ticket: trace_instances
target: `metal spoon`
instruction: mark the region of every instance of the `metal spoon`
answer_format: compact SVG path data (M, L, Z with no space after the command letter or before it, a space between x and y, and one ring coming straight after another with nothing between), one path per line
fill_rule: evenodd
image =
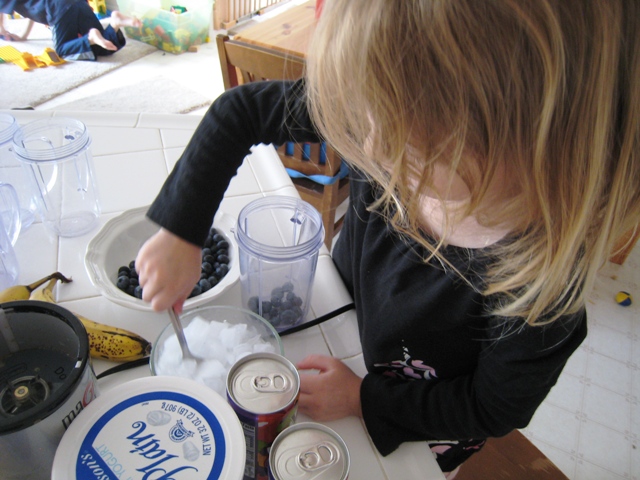
M183 354L183 359L188 359L197 360L195 356L190 352L179 316L174 310L173 308L168 309L170 318Z

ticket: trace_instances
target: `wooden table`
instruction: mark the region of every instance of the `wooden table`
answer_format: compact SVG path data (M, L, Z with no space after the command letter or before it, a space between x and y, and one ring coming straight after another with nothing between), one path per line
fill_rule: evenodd
M239 31L234 35L232 39L302 57L306 55L308 45L314 31L316 20L315 14L316 10L316 0L311 0L301 4L282 11L268 18L261 19L254 25L249 26Z

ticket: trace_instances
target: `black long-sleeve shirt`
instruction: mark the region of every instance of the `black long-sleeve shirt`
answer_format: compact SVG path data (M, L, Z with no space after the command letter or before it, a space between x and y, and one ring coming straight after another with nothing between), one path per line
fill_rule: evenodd
M502 435L526 425L557 379L566 362L586 336L586 313L582 312L544 327L502 321L489 315L493 301L480 293L488 251L448 246L442 253L470 282L435 260L425 265L423 247L399 237L378 214L367 209L376 197L376 188L355 171L351 173L350 206L332 257L355 302L364 358L368 372L360 389L363 414L367 430L379 451L386 456L405 441L449 439L478 439ZM222 94L212 105L150 209L149 217L170 231L195 244L201 244L230 181L253 145L261 143L281 144L287 141L319 141L305 105L303 82L261 82L238 87Z

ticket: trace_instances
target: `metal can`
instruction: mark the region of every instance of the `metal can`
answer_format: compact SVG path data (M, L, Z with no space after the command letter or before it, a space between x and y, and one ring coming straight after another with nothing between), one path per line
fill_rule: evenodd
M300 378L294 365L283 356L271 353L255 353L246 356L235 363L230 370L227 379L227 394L228 400L238 416L244 431L246 446L245 480L253 479L266 480L268 476L268 452L278 434L295 422L299 392Z
M347 446L343 440L335 431L323 425L314 423L301 423L292 426L283 431L276 439L271 448L269 459L269 480L347 480L350 466L350 457Z

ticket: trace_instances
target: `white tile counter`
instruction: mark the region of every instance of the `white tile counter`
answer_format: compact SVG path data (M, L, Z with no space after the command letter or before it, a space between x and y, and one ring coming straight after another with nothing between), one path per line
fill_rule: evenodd
M92 150L102 207L101 225L126 210L150 204L186 145L200 120L199 116L62 112L60 116L76 118L86 123L92 138ZM19 284L26 284L57 270L74 281L56 289L58 301L69 310L106 324L128 328L153 342L170 320L167 314L139 311L120 306L102 297L91 283L84 267L85 248L100 227L82 237L60 238L50 235L38 221L21 233L15 249L20 263ZM360 419L353 417L326 423L342 436L350 451L352 462L349 478L353 480L412 479L440 479L444 478L426 444L422 442L405 444L390 456L383 457L375 450ZM365 369L362 357L354 311L349 311L323 324L283 338L286 357L295 363L311 353L329 354L344 360L357 374L364 375ZM233 180L220 209L235 217L244 205L258 197L275 194L297 195L273 148L259 145L246 160ZM316 318L352 301L337 273L327 250L323 245L319 258L309 318ZM149 368L145 366L108 376L98 381L101 396L106 395L124 381L150 375ZM6 111L22 124L45 117L59 115L54 111ZM211 303L240 306L240 283L215 299ZM113 366L109 361L94 360L94 370L99 373ZM298 421L310 420L299 414Z

